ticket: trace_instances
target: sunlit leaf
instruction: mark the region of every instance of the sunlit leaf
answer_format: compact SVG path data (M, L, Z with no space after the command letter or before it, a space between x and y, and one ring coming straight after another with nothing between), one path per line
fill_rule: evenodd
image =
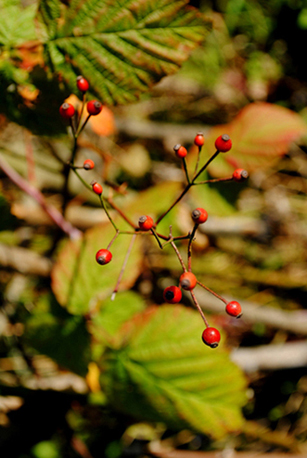
M52 288L60 304L66 307L69 312L75 314L86 314L94 311L98 305L100 300L110 296L114 288L131 241L132 235L122 234L116 239L110 250L113 256L112 260L109 264L102 266L97 263L95 259L96 252L102 248L106 248L109 243L115 234L113 226L109 223L95 227L86 232L82 240L67 243L60 253L52 273ZM140 236L136 238L129 260L122 279L119 290L129 289L133 284L140 273L141 251Z
M269 167L281 156L287 153L292 142L297 141L307 133L307 127L301 116L290 110L283 107L265 103L252 103L244 108L231 123L224 125L220 125L212 128L204 146L204 154L211 155L215 151L214 142L219 135L227 134L231 137L233 145L232 149L226 153L220 153L218 157L209 166L210 173L216 176L231 175L235 167L244 168L251 172L259 168Z
M239 430L243 421L240 409L245 402L245 381L240 371L229 359L227 351L221 346L214 350L204 346L201 340L203 325L198 313L181 306L173 306L151 307L122 327L120 333L121 343L117 343L115 349L110 349L103 364L103 370L101 378L102 385L111 404L117 409L138 418L167 423L170 428L176 429L189 428L219 438L231 431Z
M72 91L76 92L76 77L82 73L90 83L92 94L98 97L105 104L125 103L134 101L139 95L164 76L175 72L187 58L191 50L203 41L210 27L210 22L198 10L186 6L188 0L179 0L171 2L164 0L155 1L151 0L126 0L115 3L109 0L93 0L89 1L75 0L66 5L58 0L41 0L38 18L41 26L41 37L45 43L45 53L52 69L60 74Z

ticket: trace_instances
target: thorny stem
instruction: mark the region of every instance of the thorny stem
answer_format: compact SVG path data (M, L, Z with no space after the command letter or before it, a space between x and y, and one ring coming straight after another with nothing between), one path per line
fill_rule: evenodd
M209 324L201 308L193 291L192 289L190 292L190 293L194 303L198 310L207 328L209 327Z
M227 305L228 304L227 300L226 300L218 294L203 284L199 281L197 279L197 283L206 290L219 299Z
M191 264L192 262L192 254L191 250L192 246L192 243L194 239L195 234L198 228L199 224L195 224L193 228L192 233L191 233L188 245L188 271L191 272L192 270Z
M118 292L119 285L121 281L123 275L128 261L130 255L136 238L136 233L133 235L124 260L118 279L112 294L111 296L111 300L114 300L117 292Z

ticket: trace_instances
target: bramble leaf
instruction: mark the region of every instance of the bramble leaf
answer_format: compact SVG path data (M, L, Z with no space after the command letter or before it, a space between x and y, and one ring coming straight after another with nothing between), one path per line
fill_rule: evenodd
M114 408L138 418L167 423L170 428L176 429L187 428L219 438L231 431L240 429L243 421L241 408L245 401L244 391L246 383L241 372L229 359L227 351L221 346L214 350L203 345L201 338L203 327L199 314L180 305L172 306L168 305L159 307L153 306L126 323L119 332L120 341L106 353L101 378L102 387Z
M115 234L113 226L109 223L97 226L86 232L81 240L68 242L59 254L57 261L52 272L52 287L57 299L62 306L66 307L69 312L73 314L88 314L95 310L100 301L110 296L114 288L129 246L131 241L131 235L121 234L115 241L110 250L112 252L113 258L110 263L104 266L99 265L95 259L95 255L98 250L107 246ZM140 246L140 237L136 237L123 278L120 284L120 290L130 289L140 272L141 253Z
M188 0L178 0L170 2L166 0L155 1L151 0L122 0L115 3L110 0L92 0L85 2L81 0L74 0L67 6L58 0L41 0L38 18L41 26L40 30L41 38L44 42L46 56L52 70L59 73L72 92L76 92L76 78L80 73L90 82L91 92L106 105L121 104L135 101L138 96L163 77L176 71L187 58L191 50L203 41L210 27L211 22L195 9L187 6Z

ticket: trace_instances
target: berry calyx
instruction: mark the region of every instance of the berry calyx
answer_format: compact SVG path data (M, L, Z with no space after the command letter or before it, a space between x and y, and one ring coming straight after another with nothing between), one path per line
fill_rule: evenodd
M240 318L242 314L242 312L241 305L236 301L232 301L227 304L225 309L227 313L231 316L238 318Z
M66 102L64 102L60 107L59 111L60 115L64 118L71 118L74 116L75 112L75 108L70 103Z
M194 144L199 147L202 147L204 144L204 137L202 132L198 132L195 137L194 140Z
M109 263L112 259L112 254L109 250L105 249L100 249L96 254L96 260L100 265L104 265Z
M227 152L231 149L232 145L232 142L230 138L227 134L223 134L216 139L215 144L217 151L222 152Z
M212 348L216 348L218 345L220 341L221 335L220 337L220 333L216 328L212 327L208 327L203 331L202 335L202 339L204 343Z
M81 75L77 77L77 86L80 91L84 93L89 89L89 84L87 80Z
M94 164L93 160L89 159L86 159L83 164L83 168L86 170L90 170L94 168L95 164Z
M194 289L197 283L197 280L195 275L191 272L184 272L180 277L179 282L182 289L190 291L190 290Z
M187 149L181 145L179 144L178 144L173 147L173 148L178 158L184 158L187 154Z
M95 181L94 181L91 183L93 191L98 195L101 195L103 191L103 189L101 185Z
M166 288L165 289L163 293L163 297L165 301L172 304L177 303L179 303L182 297L182 293L179 287L175 286L170 286Z
M236 169L233 173L232 177L234 181L239 182L245 181L248 177L249 176L248 172L244 169L240 168L241 169Z
M193 220L195 224L201 224L207 221L208 217L208 214L206 210L202 208L196 208L192 213L191 215Z
M102 110L102 105L99 101L95 100L92 100L87 103L87 110L89 114L94 116L99 114Z
M149 216L144 215L139 218L138 224L141 230L146 231L150 230L154 226L154 222L152 218Z

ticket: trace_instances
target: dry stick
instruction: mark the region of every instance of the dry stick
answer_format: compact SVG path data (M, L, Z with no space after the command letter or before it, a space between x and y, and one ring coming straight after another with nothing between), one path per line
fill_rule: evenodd
M112 294L111 297L112 302L115 298L117 291L118 293L118 288L120 283L130 255L136 238L136 234L135 233L132 237L131 241L126 254L118 279Z
M203 288L216 297L227 305L228 303L228 301L220 296L220 295L215 292L203 284L199 281L197 279L197 283Z
M194 303L198 310L207 328L209 327L209 326L208 322L201 308L193 291L192 289L190 292L190 293Z
M47 204L44 197L39 190L22 178L11 166L6 163L0 155L0 167L3 171L10 179L14 183L21 189L29 195L39 203L39 204L48 215L58 227L72 239L79 239L82 234L78 229L72 226L69 222L65 220L61 213L54 207Z
M192 270L192 265L191 267L192 259L192 251L191 253L192 244L195 234L199 225L200 224L195 224L193 228L192 232L190 235L190 237L188 245L188 271L191 272Z

